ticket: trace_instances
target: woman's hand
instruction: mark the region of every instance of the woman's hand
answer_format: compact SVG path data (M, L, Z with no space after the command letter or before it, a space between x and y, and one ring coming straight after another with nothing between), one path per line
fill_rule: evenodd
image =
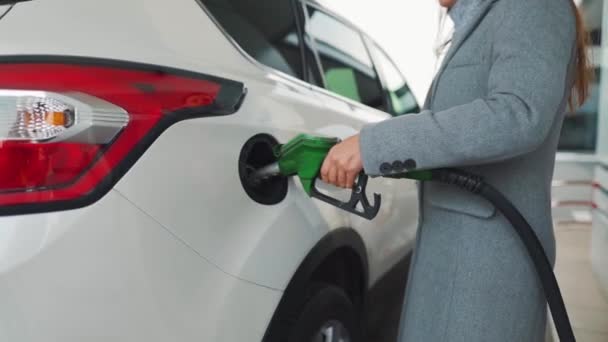
M321 169L321 177L324 182L343 188L352 188L358 175L363 169L359 141L359 135L355 135L347 139L333 147L328 154Z

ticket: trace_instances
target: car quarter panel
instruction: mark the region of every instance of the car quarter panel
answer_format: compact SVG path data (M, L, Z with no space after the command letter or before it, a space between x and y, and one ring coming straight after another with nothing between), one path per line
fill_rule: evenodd
M261 339L263 332L259 330L267 325L283 293L242 280L227 274L202 257L115 191L111 192L99 202L83 209L54 213L13 217L0 217L0 341L39 342L126 341L219 341L232 342Z

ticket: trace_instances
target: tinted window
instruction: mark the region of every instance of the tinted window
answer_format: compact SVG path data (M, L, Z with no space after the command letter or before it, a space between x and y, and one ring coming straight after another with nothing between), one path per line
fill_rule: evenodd
M559 149L563 151L592 152L596 151L597 135L598 112L599 104L599 91L600 69L595 69L596 75L590 89L590 97L584 104L573 113L567 113L561 133L559 145Z
M382 91L370 57L359 32L337 20L333 17L314 8L308 7L309 19L306 26L306 33L314 38L321 63L326 89L356 101L385 111Z
M386 54L379 47L374 44L370 44L370 51L374 59L378 73L380 73L385 84L387 101L389 105L389 110L392 114L397 116L409 113L415 113L419 111L419 106L411 90L399 70Z
M295 15L292 5L292 1L284 0L266 0L262 1L240 0L202 0L205 5L226 30L245 51L261 63L291 75L301 78L303 68Z

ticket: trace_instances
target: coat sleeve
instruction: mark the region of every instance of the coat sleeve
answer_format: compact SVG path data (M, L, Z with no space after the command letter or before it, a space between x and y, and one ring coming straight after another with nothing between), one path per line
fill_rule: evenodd
M437 112L427 110L417 114L411 114L364 126L360 136L360 145L365 171L371 175L384 175L405 170L469 166L496 162L512 158L535 150L546 140L557 115L570 91L571 84L568 80L568 71L572 60L576 35L575 18L567 0L501 0L506 3L504 19L498 24L493 44L492 63L489 75L487 96L468 103Z

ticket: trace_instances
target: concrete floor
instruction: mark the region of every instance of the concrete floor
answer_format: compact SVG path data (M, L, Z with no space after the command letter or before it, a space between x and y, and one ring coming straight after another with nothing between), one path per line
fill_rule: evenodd
M558 251L557 261L555 270L574 329L578 342L608 342L608 299L605 293L601 291L597 281L594 277L590 261L590 250L591 226L583 225L567 224L569 225L557 225L556 230L556 236Z

